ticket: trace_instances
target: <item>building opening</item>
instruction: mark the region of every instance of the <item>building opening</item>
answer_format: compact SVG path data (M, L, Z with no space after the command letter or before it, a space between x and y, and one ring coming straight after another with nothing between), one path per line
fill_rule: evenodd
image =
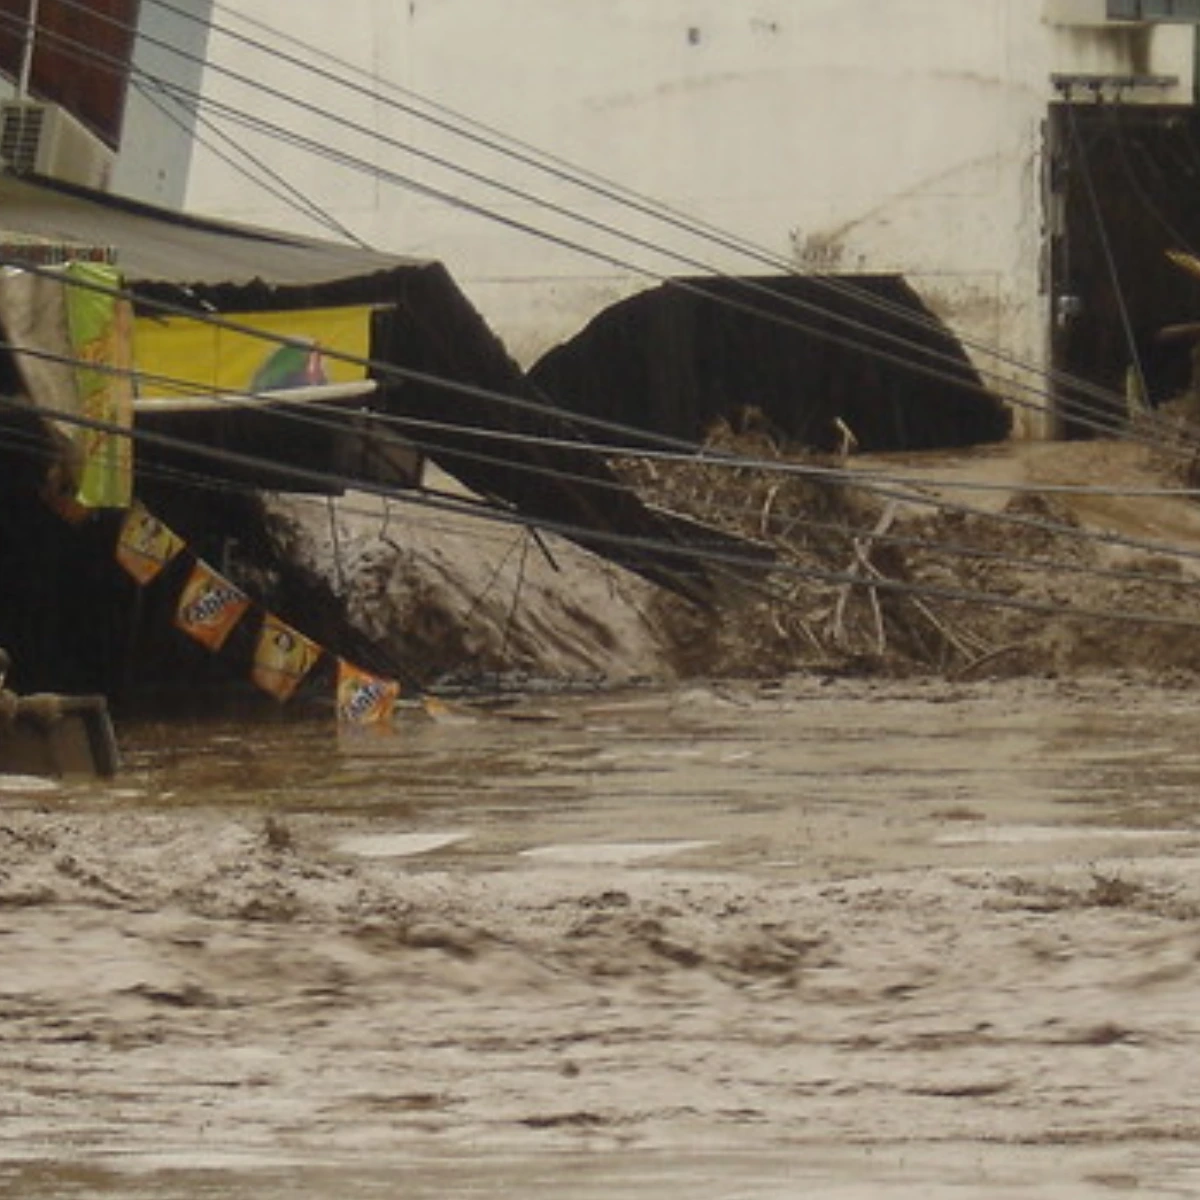
M1200 280L1171 260L1168 251L1200 252L1200 120L1192 108L1096 102L1055 105L1048 129L1048 197L1055 409L1060 433L1072 438L1112 435L1123 427L1132 403L1155 407L1181 396L1193 387L1193 351L1200 342L1200 328L1186 328L1200 320Z
M958 341L899 275L682 279L635 296L601 313L572 340L550 351L532 370L533 381L565 409L673 438L697 442L719 418L736 425L749 414L783 443L816 451L836 451L850 431L860 451L912 450L964 446L1002 440L1010 433L1010 415L1002 399L988 391Z

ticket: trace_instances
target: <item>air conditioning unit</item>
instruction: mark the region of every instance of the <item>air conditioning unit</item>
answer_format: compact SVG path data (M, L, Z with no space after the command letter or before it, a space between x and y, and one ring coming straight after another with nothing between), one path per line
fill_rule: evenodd
M98 190L108 190L115 157L114 152L70 113L57 104L18 100L0 103L0 160L16 173L31 173Z
M1110 27L1133 23L1147 23L1200 24L1200 0L1046 0L1045 17L1049 24L1072 27L1091 28Z

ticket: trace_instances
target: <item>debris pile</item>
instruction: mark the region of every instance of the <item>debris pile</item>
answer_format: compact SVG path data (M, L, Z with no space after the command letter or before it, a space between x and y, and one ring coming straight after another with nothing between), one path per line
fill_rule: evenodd
M769 578L732 587L738 598L707 624L665 598L664 622L673 630L682 669L705 674L766 676L797 670L893 676L931 673L956 678L1070 674L1113 669L1167 674L1200 672L1197 560L1200 549L1200 511L1187 496L1121 500L1121 488L1178 487L1178 464L1137 443L1013 444L962 460L952 455L892 458L881 463L793 453L759 432L735 433L722 421L710 430L708 449L744 459L748 466L638 460L621 465L622 477L649 499L773 546L780 565ZM923 482L952 468L963 469L974 485L1002 478L990 506L973 493L955 499ZM1086 490L1101 479L1115 490L1101 499Z
M716 604L699 606L553 536L458 514L352 496L328 505L298 498L272 498L261 543L241 532L247 562L232 564L236 578L303 630L418 689L599 686L690 678L774 678L793 672L896 678L930 676L960 680L1125 671L1164 681L1200 674L1200 505L1178 490L1184 461L1138 442L1014 443L979 450L879 457L818 455L796 449L750 421L711 427L708 460L644 456L613 461L614 471L650 505L731 535L728 546L769 547L775 558L715 555Z

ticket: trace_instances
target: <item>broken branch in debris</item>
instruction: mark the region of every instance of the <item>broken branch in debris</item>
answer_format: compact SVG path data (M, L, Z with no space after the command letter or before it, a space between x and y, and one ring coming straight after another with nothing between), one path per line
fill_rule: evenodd
M856 578L842 586L835 610L832 632L833 643L844 649L850 644L845 631L845 611L853 588L860 585L860 577L866 589L874 621L877 653L882 657L887 647L886 630L877 590L868 580L873 577L877 579L886 578L871 562L870 555L873 543L888 532L896 516L896 502L890 501L869 535L853 538L854 557L846 572Z

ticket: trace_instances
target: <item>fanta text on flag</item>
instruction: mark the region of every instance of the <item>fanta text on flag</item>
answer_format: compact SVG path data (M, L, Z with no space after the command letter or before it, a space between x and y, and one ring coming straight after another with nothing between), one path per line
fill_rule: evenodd
M337 711L339 721L348 724L374 724L390 720L400 695L400 683L376 676L342 660L338 660Z
M181 594L176 610L175 623L180 629L211 650L219 650L248 608L250 601L242 591L203 562L197 562Z

